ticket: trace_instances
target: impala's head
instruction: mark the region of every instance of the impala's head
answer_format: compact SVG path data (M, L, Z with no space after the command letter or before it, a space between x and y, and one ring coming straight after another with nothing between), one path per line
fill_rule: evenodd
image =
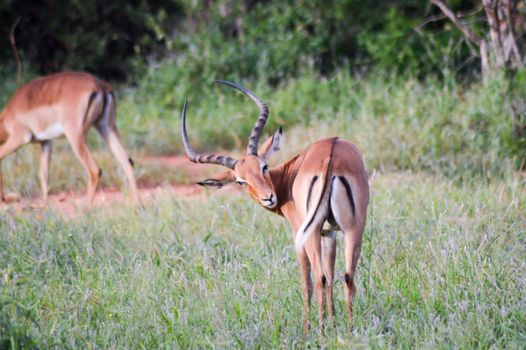
M279 150L279 146L282 133L281 127L273 136L266 140L258 150L258 142L269 112L267 107L254 93L247 89L236 84L224 81L216 81L219 83L233 87L241 91L251 98L259 106L260 112L254 128L252 130L247 148L247 155L239 160L226 156L214 154L202 155L196 153L191 147L189 143L186 128L186 115L187 99L185 102L182 114L182 135L184 146L188 157L192 162L201 163L218 164L230 169L212 178L207 179L198 183L202 186L220 188L225 185L231 183L236 183L247 187L249 193L255 200L268 209L272 209L276 207L277 203L277 198L273 183L271 178L268 164L268 160L271 155Z

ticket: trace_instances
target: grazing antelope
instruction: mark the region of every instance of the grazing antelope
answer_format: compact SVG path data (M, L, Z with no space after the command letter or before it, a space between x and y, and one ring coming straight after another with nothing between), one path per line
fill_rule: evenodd
M92 203L96 189L102 173L86 145L89 128L93 125L107 143L110 149L124 170L129 186L131 197L135 203L139 202L138 190L133 172L133 162L127 155L119 139L115 118L116 106L114 94L109 84L87 73L75 72L64 72L46 76L32 80L17 90L0 115L0 161L6 156L14 152L20 147L31 142L41 144L40 174L42 196L47 202L48 192L48 179L53 139L65 135L77 157L84 167L88 175L87 200ZM4 200L1 169L0 170L0 202Z
M334 316L333 291L335 257L336 253L336 230L343 231L345 242L345 304L350 327L352 327L352 304L356 289L354 278L360 253L369 197L368 176L360 153L356 147L351 143L336 137L318 141L290 160L272 169L268 167L268 160L271 155L278 151L282 134L281 128L258 148L258 142L269 113L267 106L251 91L239 85L224 81L217 81L241 91L253 100L259 107L260 113L250 136L246 156L238 160L226 156L214 154L204 155L197 154L189 144L186 128L186 99L182 113L182 138L188 158L193 162L215 164L226 166L229 170L215 177L199 182L200 185L219 188L233 182L246 186L251 197L268 210L285 217L291 226L301 272L303 305L304 309L304 332L307 336L309 325L309 308L312 292L311 269L314 276L315 290L319 311L319 327L322 332L325 315L325 299L328 307L330 323L332 324Z

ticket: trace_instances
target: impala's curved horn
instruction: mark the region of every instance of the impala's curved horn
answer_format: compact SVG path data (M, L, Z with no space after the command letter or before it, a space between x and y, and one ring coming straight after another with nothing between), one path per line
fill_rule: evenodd
M220 155L213 154L205 155L201 155L196 153L192 148L189 143L186 128L186 112L188 99L186 97L182 112L182 138L185 150L188 157L192 162L199 163L205 163L221 165L229 168L233 170L237 161L231 157Z
M250 134L249 141L247 148L247 155L257 155L258 142L262 131L267 119L269 114L269 110L265 103L258 98L253 92L237 84L231 82L220 80L216 80L215 82L229 86L239 90L249 97L258 105L260 112L257 120L255 125Z

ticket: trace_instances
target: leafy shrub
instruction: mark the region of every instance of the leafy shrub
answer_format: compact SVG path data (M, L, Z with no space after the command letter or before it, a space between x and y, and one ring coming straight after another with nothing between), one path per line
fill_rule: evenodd
M65 69L88 70L105 78L120 79L134 77L147 62L168 56L185 56L190 58L185 63L190 76L211 80L216 75L240 78L263 78L275 85L290 77L297 76L304 69L314 69L323 74L329 74L348 62L358 69L370 69L371 63L383 69L415 74L439 73L450 64L464 64L471 56L456 30L443 31L446 21L430 23L424 27L419 26L425 16L436 9L423 1L348 0L329 2L320 0L246 1L223 0L219 1L160 0L150 1L142 0L105 2L100 0L90 1L56 1L36 5L28 0L8 1L0 4L0 35L7 39L9 29L19 15L23 18L16 31L16 36L21 55L31 70L42 73ZM0 58L5 62L13 62L11 47L5 44L0 50ZM457 7L462 8L469 1L460 1Z
M8 1L0 3L0 32L6 40L0 53L0 60L13 62L11 48L7 43L7 38L10 28L19 15L22 19L15 31L17 43L21 56L33 72L47 73L65 69L85 70L94 72L104 77L123 79L143 66L147 55L162 48L166 30L179 13L180 8L177 2L162 0L148 1L144 0L122 1L80 1L82 0L41 2L36 5L34 1L26 0Z

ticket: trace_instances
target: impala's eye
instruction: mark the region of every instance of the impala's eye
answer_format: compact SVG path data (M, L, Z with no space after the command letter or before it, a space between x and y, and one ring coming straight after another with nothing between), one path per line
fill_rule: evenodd
M244 181L237 180L236 183L237 184L241 186L245 185L247 183Z
M267 164L265 164L262 168L262 172L265 173L267 172L269 168Z

